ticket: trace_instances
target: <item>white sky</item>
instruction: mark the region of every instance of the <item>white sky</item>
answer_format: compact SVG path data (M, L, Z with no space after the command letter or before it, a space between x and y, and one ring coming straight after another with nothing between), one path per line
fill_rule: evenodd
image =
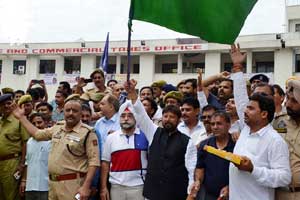
M81 38L86 41L105 41L107 32L110 32L110 40L127 40L127 25L129 5L130 0L0 0L0 42L18 43L31 42L66 42L77 41ZM284 0L258 0L258 2L249 16L241 33L241 35L269 33L276 33L284 31L285 21ZM191 37L186 35L177 33L162 27L143 22L133 21L133 31L132 39L149 39L168 38Z

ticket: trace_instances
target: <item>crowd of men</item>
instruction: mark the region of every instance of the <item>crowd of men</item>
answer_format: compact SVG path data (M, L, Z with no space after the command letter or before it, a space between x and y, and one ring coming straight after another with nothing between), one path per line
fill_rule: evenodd
M105 76L102 70L97 69L89 75L93 83L93 89L86 89L89 79L81 77L72 88L68 82L60 82L53 100L49 98L44 80L32 80L26 91L3 88L0 98L0 200L70 200L74 199L111 200L218 200L300 200L300 77L291 77L283 88L276 84L270 84L267 75L258 74L246 80L243 73L246 54L241 52L239 45L232 45L230 53L233 65L231 72L224 72L203 79L200 71L195 76L180 82L175 87L163 80L138 88L136 80L130 80L122 84L110 79L105 85ZM240 164L234 163L206 151L207 146L233 153L241 158Z

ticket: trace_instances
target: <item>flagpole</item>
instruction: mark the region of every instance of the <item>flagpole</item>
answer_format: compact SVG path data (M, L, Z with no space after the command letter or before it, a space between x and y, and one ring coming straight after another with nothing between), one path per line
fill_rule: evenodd
M133 6L132 8L133 4L133 3L131 2L135 0L131 0L130 10L129 12L128 29L128 37L127 54L127 82L129 82L130 78L130 74L131 58L131 37L132 27L133 11Z

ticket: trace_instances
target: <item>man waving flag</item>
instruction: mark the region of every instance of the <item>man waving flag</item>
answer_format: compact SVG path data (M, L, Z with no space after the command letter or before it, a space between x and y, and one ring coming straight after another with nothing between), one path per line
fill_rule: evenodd
M232 44L238 36L248 15L258 0L131 0L130 16L130 20L134 19L153 23L173 30L179 32L197 36L204 40L210 42L228 44Z

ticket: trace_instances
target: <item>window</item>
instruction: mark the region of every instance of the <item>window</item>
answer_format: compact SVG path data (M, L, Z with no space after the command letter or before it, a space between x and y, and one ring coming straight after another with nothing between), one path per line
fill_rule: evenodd
M194 53L190 53L188 54L183 54L183 63L182 68L183 66L182 72L185 73L197 73L197 69L201 69L202 73L205 73L205 56L204 54Z
M221 56L221 71L225 71L230 72L232 71L232 67L233 65L230 54L228 53L222 53ZM245 74L247 66L246 62L241 65L245 66L243 68L243 70Z
M116 72L116 56L109 56L109 60L108 63L109 63L108 65L107 74L115 74ZM99 68L100 66L101 60L101 56L96 56L96 68Z
M295 32L300 32L300 24L295 24Z
M131 63L130 72L134 74L139 74L140 68L139 60L139 56L133 55L135 56L131 56ZM127 72L127 56L122 56L121 59L121 74L126 74Z
M254 72L259 73L263 73L274 72L274 62L256 62L256 71Z
M295 68L295 72L300 72L300 54L296 54Z
M79 56L68 56L70 57L65 57L64 60L64 72L67 74L80 74L81 66L81 57Z
M175 55L156 55L155 58L155 73L177 73L178 66L177 64L178 60L178 56L177 54Z
M21 74L19 75L24 74L26 73L26 60L14 60L13 63L13 74Z
M40 74L54 74L55 72L55 68L56 60L40 60L39 71Z
M253 65L252 72L255 73L263 73L274 72L274 52L253 52L253 62L252 60Z

